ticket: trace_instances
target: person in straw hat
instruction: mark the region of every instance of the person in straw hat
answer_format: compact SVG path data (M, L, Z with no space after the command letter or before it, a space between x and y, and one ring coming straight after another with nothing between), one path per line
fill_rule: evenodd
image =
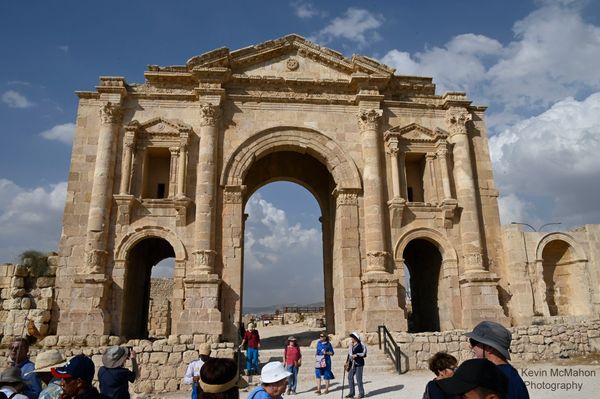
M199 353L199 359L192 361L188 366L185 374L183 378L183 384L192 385L192 399L197 398L198 396L198 391L200 376L200 371L204 363L210 358L211 350L210 344L205 343L200 346Z
M62 393L62 388L59 379L53 377L50 368L63 364L66 360L62 354L56 349L52 349L39 353L36 357L36 367L34 371L42 381L46 384L46 388L40 393L39 399L59 399Z
M282 399L282 396L286 391L288 383L288 378L291 373L285 370L283 363L277 361L268 363L261 369L261 385L255 388L248 397L248 399Z
M199 383L200 387L199 392L199 399L239 399L239 388L245 388L249 385L239 374L237 363L233 359L221 358L208 358L201 368Z
M16 367L9 367L0 372L0 393L4 394L7 398L16 399L28 399L28 396L18 393L23 390L25 384L21 374L21 370Z
M129 399L130 395L128 389L128 384L134 382L138 376L139 371L136 356L136 352L132 349L126 347L116 346L111 346L105 351L102 358L103 365L98 372L98 378L100 386L100 392L104 395L114 399ZM123 367L127 359L131 359L132 367L133 371Z

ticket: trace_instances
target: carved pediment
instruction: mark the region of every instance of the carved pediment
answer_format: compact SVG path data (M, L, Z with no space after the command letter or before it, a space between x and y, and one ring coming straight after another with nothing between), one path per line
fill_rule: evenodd
M189 134L192 130L191 126L177 121L170 120L160 117L156 117L142 123L136 120L132 121L125 126L126 130L135 134L139 138L137 139L156 141L167 141L171 144L183 143L187 143L189 136Z
M414 123L404 126L397 126L390 129L386 132L385 137L396 137L397 139L412 142L435 142L441 139L447 138L448 134L439 128L432 130L424 127L416 123Z
M227 48L217 49L192 58L185 64L188 70L212 68L229 68L235 74L289 77L293 76L314 79L348 79L350 75L357 72L369 75L379 75L388 77L393 75L394 69L364 56L354 56L350 59L344 57L341 53L315 44L296 34L292 34L284 37L230 52Z

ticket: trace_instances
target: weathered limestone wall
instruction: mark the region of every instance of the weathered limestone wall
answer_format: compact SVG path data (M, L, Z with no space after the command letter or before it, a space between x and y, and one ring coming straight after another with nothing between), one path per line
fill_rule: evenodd
M54 275L55 265L50 266L49 276L35 277L31 275L28 268L22 265L2 264L0 268L0 334L3 344L10 340L12 336L23 336L27 331L27 321L32 320L41 335L49 334L51 317L54 300L54 289L55 279ZM50 262L56 261L56 257L49 257Z
M150 337L165 337L171 335L171 300L173 292L173 283L172 279L164 278L153 278L151 280L148 331Z

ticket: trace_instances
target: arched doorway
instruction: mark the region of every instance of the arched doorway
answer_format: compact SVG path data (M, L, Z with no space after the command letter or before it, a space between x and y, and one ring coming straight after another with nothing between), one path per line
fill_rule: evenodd
M436 245L425 239L414 239L408 243L404 250L403 255L404 261L408 272L407 285L409 288L407 291L407 306L409 310L408 319L408 332L440 331L440 315L438 301L438 294L442 257Z
M331 194L336 186L331 175L322 163L311 155L286 150L270 153L254 163L248 172L244 180L247 190L247 196L245 202L245 209L248 210L248 202L255 192L271 183L284 181L294 183L306 189L316 201L319 214L317 219L321 221L318 234L321 242L320 266L319 275L320 288L325 294L318 295L318 302L324 299L325 309L325 323L328 331L335 332L333 294L332 267L333 249L331 244L333 241L333 221L335 213L335 200ZM315 278L314 268L298 268L294 273L300 284L307 284ZM242 280L242 298L249 297L245 293L245 282ZM246 264L248 260L244 249L244 276L246 273ZM283 277L272 274L269 278L274 279Z
M123 296L121 334L129 338L148 338L148 329L152 268L164 259L175 258L175 251L167 240L157 237L147 237L136 243L128 252L126 265Z
M544 246L542 253L543 277L546 288L546 301L550 316L558 316L582 314L581 303L577 303L580 296L579 293L584 289L577 282L580 276L577 276L579 268L575 261L576 257L574 250L569 243L559 239L555 239Z

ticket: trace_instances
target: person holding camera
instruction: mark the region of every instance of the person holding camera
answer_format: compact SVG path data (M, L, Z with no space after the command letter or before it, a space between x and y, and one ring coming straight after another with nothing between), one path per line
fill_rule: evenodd
M134 382L139 375L139 370L136 357L136 352L131 348L116 346L108 347L102 358L103 365L98 372L98 378L100 386L100 392L104 395L113 399L130 399L130 395L128 389L128 384ZM132 366L132 370L123 367L127 359L131 359Z
M355 376L358 387L358 398L364 398L365 394L363 384L363 369L365 364L366 348L361 341L360 333L356 332L352 332L350 335L351 341L349 345L347 358L345 366L348 373L349 394L344 397L349 398L354 398L355 394Z

